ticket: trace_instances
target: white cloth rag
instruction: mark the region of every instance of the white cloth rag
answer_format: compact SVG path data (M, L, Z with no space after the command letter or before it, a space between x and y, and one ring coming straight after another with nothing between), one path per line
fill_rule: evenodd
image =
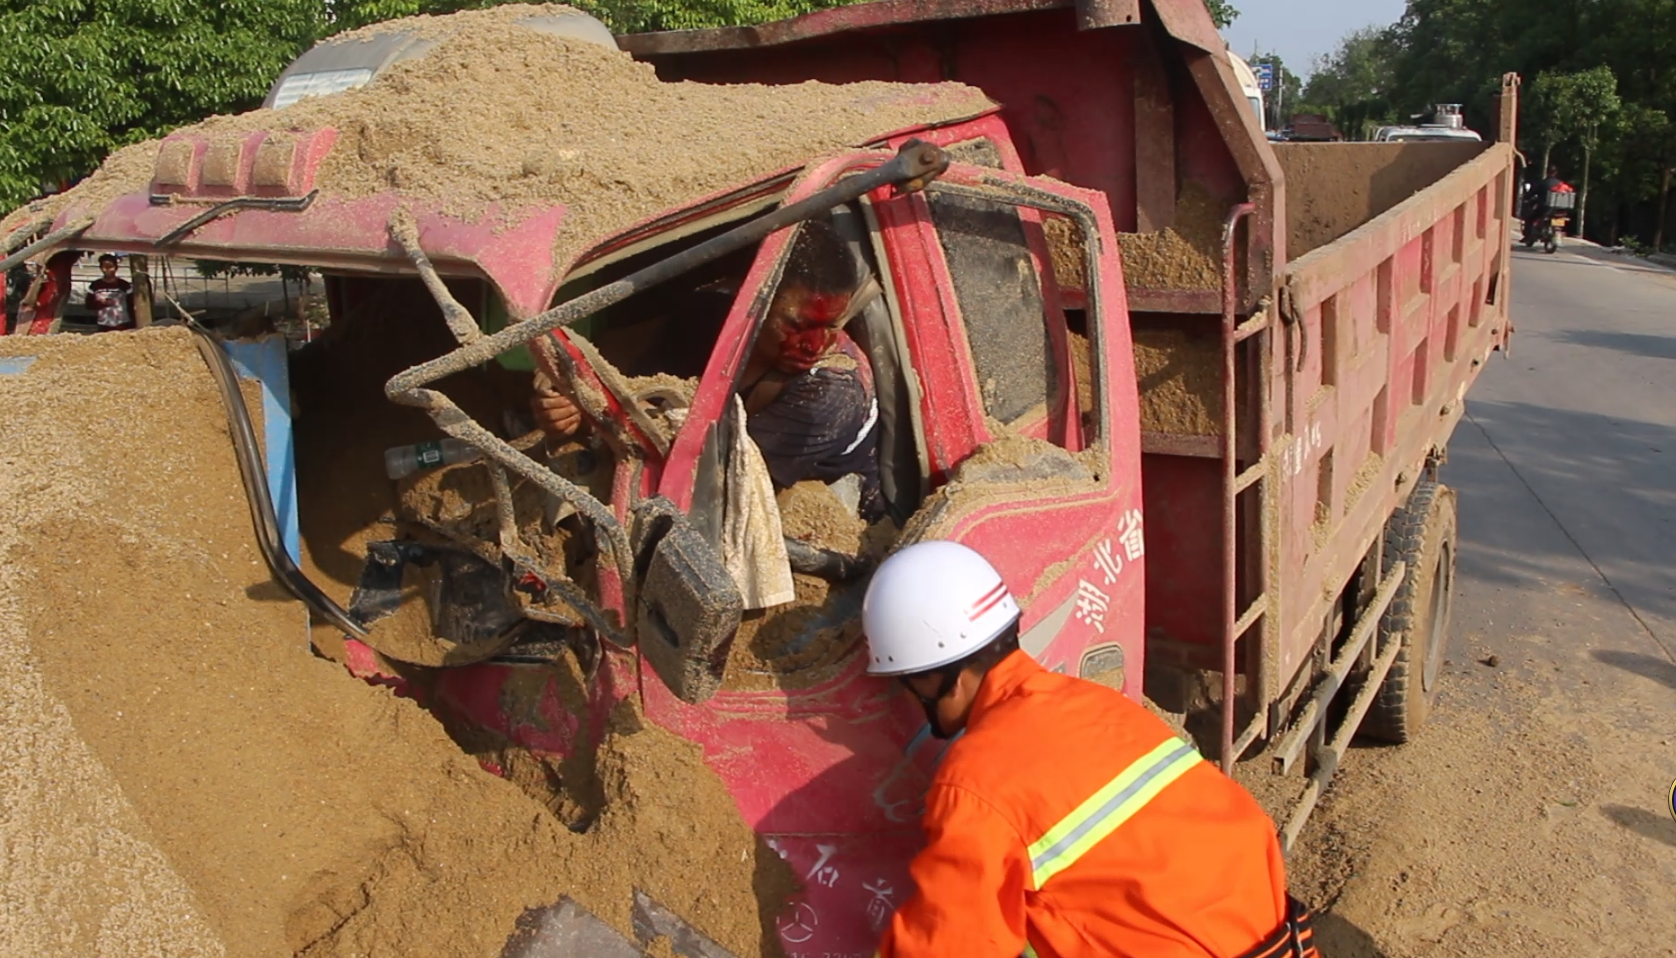
M731 415L732 439L726 466L726 502L722 529L724 563L737 584L746 610L763 609L793 601L796 595L771 476L761 452L748 434L744 403L736 396Z

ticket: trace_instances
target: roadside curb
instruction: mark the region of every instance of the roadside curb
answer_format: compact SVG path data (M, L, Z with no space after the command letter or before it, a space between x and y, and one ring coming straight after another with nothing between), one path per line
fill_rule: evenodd
M1582 248L1625 261L1630 261L1661 270L1676 272L1676 254L1639 254L1623 246L1610 247L1580 238L1573 237L1567 239L1567 245L1575 249Z

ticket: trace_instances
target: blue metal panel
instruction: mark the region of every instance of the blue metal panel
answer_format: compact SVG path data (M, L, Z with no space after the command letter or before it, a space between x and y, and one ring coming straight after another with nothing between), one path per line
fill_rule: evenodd
M229 342L224 344L240 378L258 381L262 387L262 416L268 485L286 550L294 562L301 563L294 452L288 371L287 341L279 335L256 341Z

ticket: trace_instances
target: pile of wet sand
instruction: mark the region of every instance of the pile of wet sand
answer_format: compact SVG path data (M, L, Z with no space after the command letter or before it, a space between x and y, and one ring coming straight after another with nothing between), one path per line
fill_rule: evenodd
M556 204L569 206L554 262L565 263L584 245L673 206L914 126L967 118L992 106L981 92L959 84L807 83L779 86L661 82L651 68L618 51L533 31L515 21L568 7L509 5L443 17L418 17L374 25L365 34L401 29L438 42L426 55L395 65L365 87L272 110L212 118L187 129L215 140L252 132L336 129L339 136L317 175L323 201L394 192L466 220ZM119 151L89 181L43 207L49 213L82 205L87 213L113 197L147 190L160 141L152 141ZM6 233L42 214L19 212L0 224Z
M36 356L24 372L0 377L0 677L9 689L0 708L0 848L0 939L28 954L494 956L521 913L568 895L626 931L633 885L642 888L740 955L757 955L778 947L763 925L789 886L694 747L620 710L600 750L597 775L606 804L587 833L574 834L551 808L479 766L421 708L310 654L303 608L271 583L254 545L221 406L188 332L158 328L126 335L0 339L0 356Z
M1158 290L1218 290L1223 286L1221 241L1222 223L1229 205L1215 198L1197 184L1189 182L1181 191L1177 201L1174 226L1156 232L1119 234L1126 284L1131 289Z

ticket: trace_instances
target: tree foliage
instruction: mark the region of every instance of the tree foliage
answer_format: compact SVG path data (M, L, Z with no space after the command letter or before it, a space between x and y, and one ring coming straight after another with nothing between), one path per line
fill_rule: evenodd
M581 0L572 4L600 18L617 33L688 29L763 22L795 16L821 9L844 5L857 0Z
M216 113L240 112L258 106L275 78L293 58L323 36L391 18L491 6L504 0L51 0L0 0L0 208L9 208L39 193L44 186L73 180L91 171L112 150ZM849 0L582 0L575 4L601 18L616 32L693 28L754 22L796 15Z
M324 18L316 0L81 0L0 0L0 204L8 207L39 192L43 183L87 173L109 150L213 113L257 105L279 70L318 35Z
M1527 98L1527 132L1544 145L1542 167L1546 169L1553 146L1565 139L1575 136L1587 152L1597 148L1601 125L1615 117L1619 107L1616 78L1609 68L1601 66L1573 73L1551 71L1540 74L1529 87Z
M1270 53L1257 55L1249 61L1254 68L1262 63L1272 67L1274 80L1272 88L1264 93L1264 107L1267 114L1266 128L1276 130L1284 128L1287 124L1290 116L1302 112L1310 112L1302 107L1304 81L1287 66L1279 55Z
M1228 28L1240 14L1227 0L1206 0L1206 6L1216 27L1220 30Z
M1586 184L1593 199L1583 199L1580 217L1598 238L1609 240L1634 232L1645 242L1663 242L1667 229L1671 170L1676 169L1676 145L1667 131L1676 111L1676 0L1409 0L1404 16L1394 24L1349 35L1335 53L1318 61L1304 97L1329 109L1346 133L1366 133L1381 123L1407 123L1430 114L1435 103L1462 103L1469 127L1491 130L1493 99L1505 72L1522 76L1520 146L1534 168L1556 163L1566 178Z
M1347 35L1333 54L1316 58L1310 78L1302 91L1304 101L1327 113L1348 137L1362 139L1370 136L1374 127L1391 115L1392 107L1395 44L1391 40L1392 27L1369 27Z

